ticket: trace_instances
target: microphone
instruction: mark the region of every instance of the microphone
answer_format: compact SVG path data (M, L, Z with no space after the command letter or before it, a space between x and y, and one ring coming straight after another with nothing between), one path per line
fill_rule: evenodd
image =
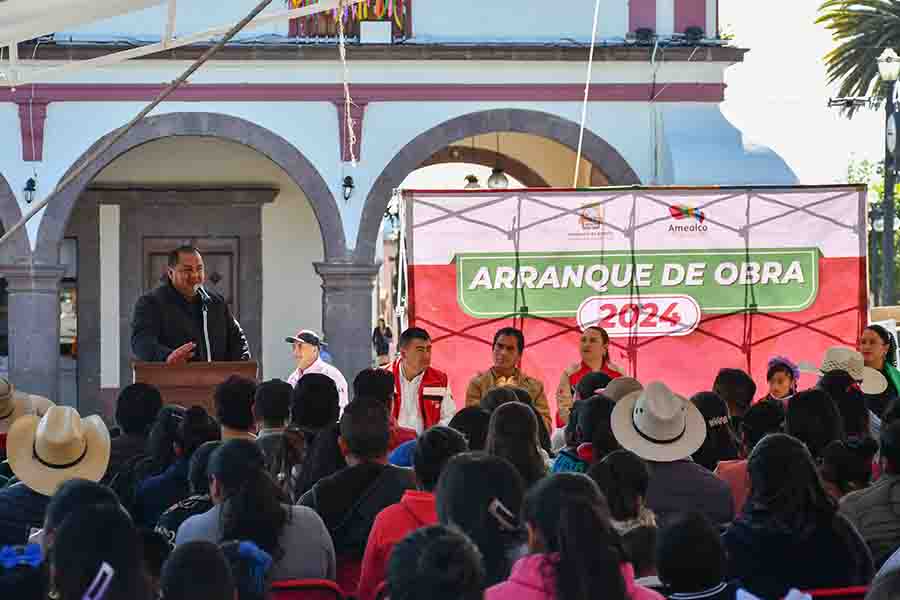
M207 291L201 286L197 287L197 292L204 307L210 303L211 297Z

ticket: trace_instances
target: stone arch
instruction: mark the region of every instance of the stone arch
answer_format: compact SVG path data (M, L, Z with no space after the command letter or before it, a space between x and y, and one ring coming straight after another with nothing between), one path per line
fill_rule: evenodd
M506 173L528 187L532 188L549 187L547 182L536 171L526 164L505 154L482 148L473 148L458 145L445 148L434 154L422 163L422 167L441 164L458 163L465 163L491 167L500 164Z
M345 233L337 204L326 182L308 159L294 146L274 132L246 120L225 114L196 112L178 112L145 118L115 144L103 152L81 173L72 181L54 194L41 221L35 257L42 262L55 264L57 248L64 235L66 224L79 197L102 170L120 156L145 143L172 136L194 136L218 138L242 144L259 152L281 167L302 190L309 201L320 226L326 261L344 258L347 254ZM111 132L99 140L74 163L64 178L81 164L115 132Z
M4 232L22 218L20 206L14 193L4 176L0 173L0 221ZM26 233L26 229L22 226L0 249L0 260L5 263L27 262L31 255L31 250Z
M393 191L408 174L445 147L463 138L499 131L525 133L551 139L576 151L580 128L578 124L557 115L534 110L516 109L492 109L456 117L432 128L419 135L401 148L377 178L367 197L360 224L354 255L357 261L367 263L373 261L383 215ZM611 185L625 185L640 184L640 179L624 158L607 142L589 130L585 130L582 156L606 174Z

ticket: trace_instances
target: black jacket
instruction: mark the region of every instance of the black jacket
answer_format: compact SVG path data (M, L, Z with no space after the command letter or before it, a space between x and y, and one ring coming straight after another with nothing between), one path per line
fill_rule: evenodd
M168 282L139 298L135 305L132 321L131 351L140 361L163 362L173 350L189 342L197 343L192 361L205 361L207 357L203 328L202 303L198 301L190 303ZM222 296L208 290L208 329L213 361L237 361L251 359L248 343L239 324L232 315Z
M332 536L336 556L356 560L362 559L375 518L385 508L400 501L406 490L415 489L415 483L411 470L377 463L362 463L344 469L319 481L299 499L298 504L312 508L319 514Z
M759 598L783 598L791 587L804 590L866 585L871 581L874 571L871 555L859 533L842 515L836 514L830 522L808 524L805 529L787 527L779 523L768 510L749 503L744 512L725 532L722 537L728 559L729 576Z

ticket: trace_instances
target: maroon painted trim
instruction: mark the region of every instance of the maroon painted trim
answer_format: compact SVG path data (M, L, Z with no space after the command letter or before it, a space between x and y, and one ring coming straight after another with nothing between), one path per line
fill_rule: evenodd
M19 110L20 127L22 143L22 159L26 162L38 162L42 161L45 122L46 120L48 99L32 99L26 100L16 100Z
M350 141L346 124L346 104L343 100L334 102L338 112L338 124L341 154L341 160L344 162L350 162L353 156L359 161L361 157L361 153L363 130L363 125L366 103L363 103L354 101L351 105L350 112L353 130L356 138L353 148L353 153L351 153Z
M648 28L654 31L656 30L656 0L630 0L629 5L629 32L634 32L641 28Z
M708 36L715 35L711 32L706 32L706 0L675 0L674 9L674 33L684 33L687 28L693 26L701 27Z
M355 102L365 104L374 102L473 101L509 101L570 102L583 100L584 86L579 84L360 84L351 86L351 93ZM192 84L188 83L168 97L170 101L197 102L293 102L304 101L337 102L343 99L342 85L335 84ZM0 90L0 101L23 102L34 96L50 102L80 101L85 102L151 101L163 90L162 84L37 84L14 90ZM656 85L663 90L656 102L723 102L725 85L720 83L662 83ZM648 102L652 96L651 84L636 83L632 84L595 84L591 86L590 100L595 102L610 101Z

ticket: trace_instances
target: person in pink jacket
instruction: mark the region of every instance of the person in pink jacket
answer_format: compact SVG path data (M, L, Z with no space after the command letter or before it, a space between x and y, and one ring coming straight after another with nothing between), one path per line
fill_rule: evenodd
M362 563L360 580L356 595L361 600L376 600L378 586L385 580L389 560L394 546L415 530L437 523L436 499L433 491L447 461L453 456L467 450L466 440L458 431L442 426L435 426L424 432L417 441L413 460L417 489L406 491L400 502L387 507L377 515L368 539Z
M607 600L663 600L662 595L634 583L633 566L623 561L624 555L619 539L612 526L609 508L597 485L588 477L579 473L558 473L545 478L532 487L525 499L521 517L527 532L529 554L515 562L508 580L488 588L485 593L485 600L590 600L596 598Z

